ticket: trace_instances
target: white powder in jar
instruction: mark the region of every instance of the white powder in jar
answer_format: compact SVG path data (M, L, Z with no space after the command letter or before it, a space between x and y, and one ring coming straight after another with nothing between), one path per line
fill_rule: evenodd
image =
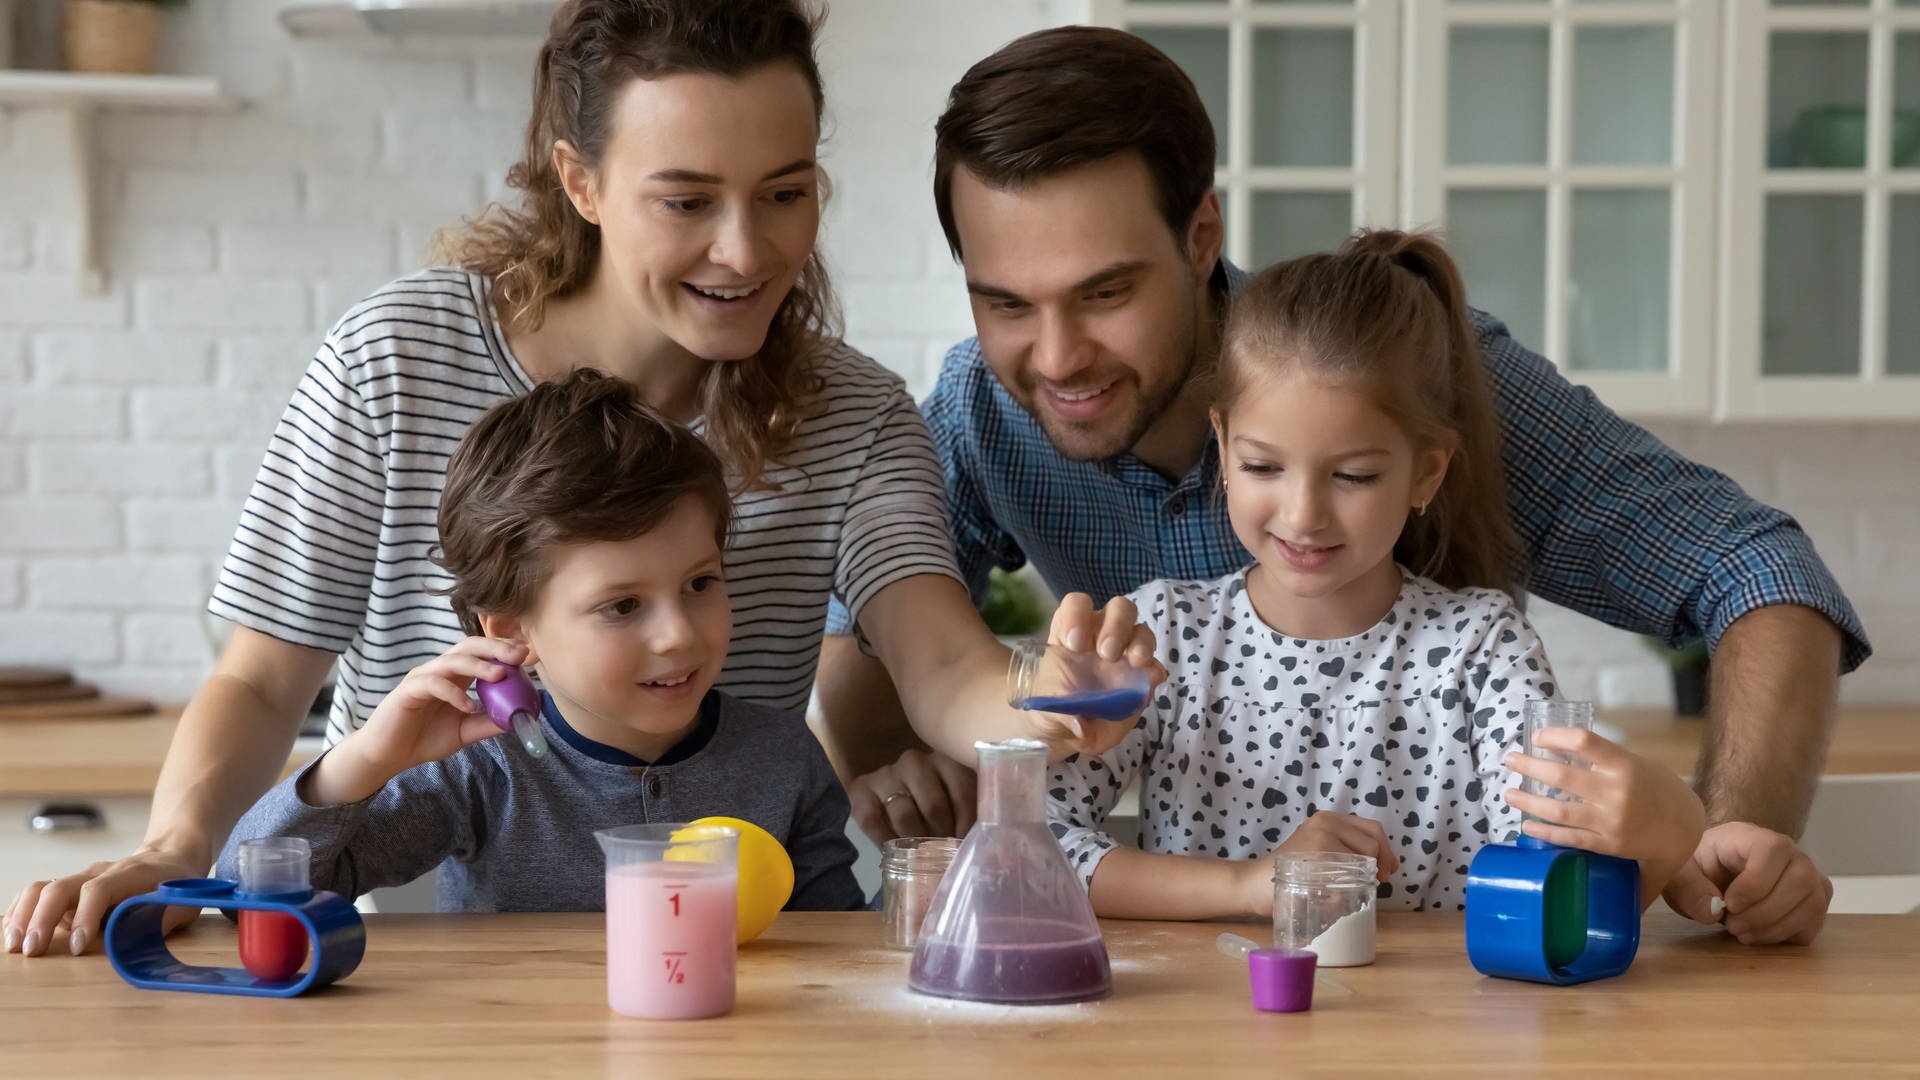
M1369 965L1375 960L1376 930L1376 906L1370 903L1341 918L1310 942L1306 947L1317 954L1317 967L1344 967Z

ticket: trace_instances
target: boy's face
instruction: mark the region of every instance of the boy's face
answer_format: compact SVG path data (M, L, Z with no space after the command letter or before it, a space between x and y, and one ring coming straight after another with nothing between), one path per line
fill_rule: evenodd
M1127 451L1140 440L1180 394L1194 364L1202 319L1207 317L1206 286L1220 249L1218 204L1206 199L1185 238L1170 232L1158 208L1153 179L1139 156L1125 153L1007 190L986 184L963 167L955 168L952 205L981 353L1005 389L1038 421L1058 451L1073 460L1097 460Z
M544 684L569 722L589 737L654 761L695 723L700 702L722 671L731 633L731 614L712 514L698 498L682 498L660 524L632 540L572 543L551 552L552 572L532 610L518 621Z

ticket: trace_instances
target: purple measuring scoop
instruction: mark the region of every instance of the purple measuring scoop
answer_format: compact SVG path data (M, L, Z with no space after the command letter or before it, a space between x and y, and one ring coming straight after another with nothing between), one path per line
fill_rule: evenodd
M528 755L536 759L545 756L547 744L538 722L541 710L540 695L530 679L520 667L504 666L505 675L497 681L476 680L475 687L477 696L495 725L503 732L511 732L518 740Z

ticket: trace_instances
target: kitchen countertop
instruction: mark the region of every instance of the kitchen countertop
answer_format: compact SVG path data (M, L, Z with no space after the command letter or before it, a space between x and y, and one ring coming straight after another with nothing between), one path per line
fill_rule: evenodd
M180 711L176 706L144 716L108 719L0 720L0 797L71 795L147 795L153 789ZM1920 772L1920 706L1843 707L1825 768L1827 774ZM1680 718L1663 710L1615 709L1600 712L1597 718L1624 734L1627 747L1660 760L1684 775L1692 773L1704 721ZM288 774L319 753L323 740L312 736L297 741L287 769Z
M1812 947L1742 947L1724 934L1657 909L1645 918L1639 955L1624 976L1568 989L1482 977L1466 961L1461 915L1381 911L1376 964L1330 971L1351 993L1321 987L1308 1014L1261 1014L1250 1007L1244 964L1214 950L1221 924L1103 921L1115 994L1094 1004L1020 1008L923 997L906 990L907 953L884 949L878 913L785 913L738 957L737 1002L731 1016L701 1021L647 1022L612 1014L606 1005L605 916L597 914L374 915L367 918L367 957L341 984L290 1001L148 991L124 985L97 951L81 958L0 956L0 1013L9 1019L4 1071L13 1076L401 1075L498 1076L1032 1076L1363 1075L1731 1075L1757 1071L1802 1076L1911 1070L1920 1053L1912 1012L1920 993L1920 916L1836 915ZM187 963L233 966L236 930L212 917L170 946Z
M23 719L0 720L0 798L48 796L149 796L156 783L181 710L175 705L139 717L43 720ZM291 773L321 752L323 740L313 737L297 739L283 776Z

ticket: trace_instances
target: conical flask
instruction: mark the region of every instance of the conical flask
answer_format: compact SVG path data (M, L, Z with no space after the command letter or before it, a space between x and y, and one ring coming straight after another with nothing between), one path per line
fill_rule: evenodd
M1007 1004L1057 1004L1099 999L1111 994L1111 970L1104 942L1087 895L1043 818L1046 745L1028 740L979 744L979 817L946 875L924 919L910 969L909 986L917 992L944 997Z

